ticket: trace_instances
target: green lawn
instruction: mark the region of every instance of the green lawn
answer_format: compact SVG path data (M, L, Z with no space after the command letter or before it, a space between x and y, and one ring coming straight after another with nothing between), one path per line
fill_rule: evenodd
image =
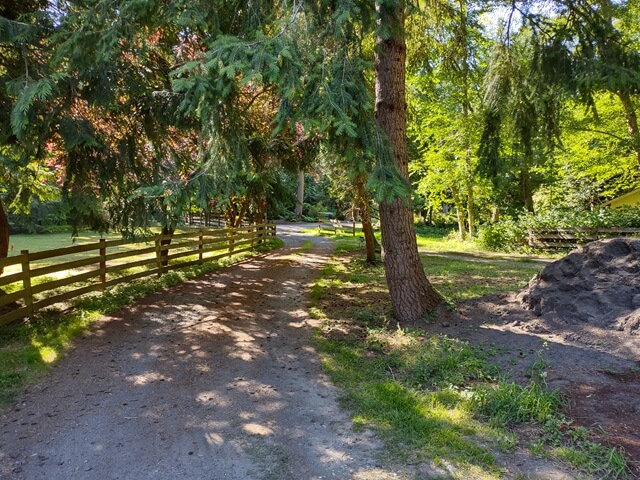
M107 240L119 240L123 237L118 233L111 233L102 235L94 232L81 232L74 240L69 232L61 233L12 235L10 239L10 249L9 256L19 255L22 250L27 250L31 253L62 248L91 243L99 242L103 238ZM97 251L90 251L55 257L41 260L31 263L31 269L73 261L95 255ZM109 248L108 253L139 249L152 244L143 242L135 243ZM10 265L5 270L6 274L20 272L21 265ZM53 273L49 278L61 278L74 273L70 271ZM123 261L129 262L153 256L155 254L150 254L137 257L131 257ZM75 270L76 273L82 270Z
M21 250L27 249L31 252L36 252L53 249L68 247L75 245L97 242L102 238L109 240L118 240L122 238L119 233L100 234L95 232L80 232L76 238L72 238L71 232L61 232L59 233L35 234L19 234L10 236L10 249L9 256L15 255L19 254Z
M118 233L101 234L93 232L81 232L73 239L70 232L61 233L18 235L11 236L10 241L11 249L9 256L17 255L23 250L29 250L30 253L98 242L103 238L108 241L113 240L121 240L122 236ZM97 250L58 256L30 262L31 269L40 268L96 256ZM34 284L66 277L96 268L95 264L83 267L51 273L45 277L35 278ZM108 254L127 251L133 251L152 246L153 243L142 240L106 249ZM108 266L120 265L146 259L151 259L155 257L155 252L135 255L121 259L108 261ZM18 273L21 269L21 265L9 265L5 270L5 274ZM8 292L21 286L16 284L7 286L3 289ZM179 261L188 261L197 258L197 253L192 257L183 258ZM170 250L172 254L186 250L178 248ZM190 231L186 229L179 229L175 233L184 233ZM219 252L208 252L205 256L212 256ZM133 270L127 273L135 273ZM188 248L193 250L193 246Z

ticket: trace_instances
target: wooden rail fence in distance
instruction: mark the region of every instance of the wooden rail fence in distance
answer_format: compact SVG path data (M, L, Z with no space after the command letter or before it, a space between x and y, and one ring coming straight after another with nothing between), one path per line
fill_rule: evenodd
M640 229L636 228L587 228L580 227L576 228L561 228L547 229L539 228L530 230L529 235L529 246L539 248L551 249L574 248L589 242L606 238L619 237L635 237L640 236Z
M9 310L0 316L0 326L21 318L28 317L44 307L74 298L89 292L102 291L112 286L155 274L162 274L171 270L200 264L251 250L265 238L276 234L275 224L258 224L242 227L200 231L170 235L157 235L146 239L147 244L121 240L108 241L102 240L92 243L32 253L25 249L18 255L0 259L0 266L15 267L0 279L0 288L11 286L11 292L0 296L0 312ZM60 278L46 276L67 271L73 275ZM77 288L60 292L59 289L78 283L82 285ZM56 264L42 266L42 260L50 261L58 258ZM128 272L128 270L143 268L142 271ZM126 250L116 248L124 246L133 247ZM18 308L6 308L11 305ZM68 261L70 255L75 257ZM18 267L19 271L11 273ZM83 254L78 260L78 254Z

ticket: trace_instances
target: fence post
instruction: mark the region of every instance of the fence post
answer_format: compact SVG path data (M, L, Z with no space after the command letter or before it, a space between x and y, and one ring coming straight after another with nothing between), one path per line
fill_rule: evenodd
M23 282L23 288L25 292L24 297L25 302L25 306L27 309L26 315L32 315L34 312L32 291L31 288L30 263L29 258L29 250L21 250L21 255L25 256L22 262Z
M254 242L256 229L256 225L254 222L254 224L250 226L250 240L251 248L255 247L254 246Z
M159 237L155 240L156 248L156 267L158 271L156 275L161 276L162 272L161 257L161 248L160 237L158 236Z
M266 226L266 220L262 223L261 223L257 232L258 236L258 244L261 245L264 243L266 234L267 233L265 228Z
M237 229L233 228L230 228L229 233L230 237L229 238L229 245L228 247L229 253L232 253L234 249L235 231Z
M100 277L101 289L103 292L105 288L106 278L106 239L100 239L100 247L99 251L100 259Z
M199 263L202 264L203 262L203 230L199 230L199 241L198 245Z

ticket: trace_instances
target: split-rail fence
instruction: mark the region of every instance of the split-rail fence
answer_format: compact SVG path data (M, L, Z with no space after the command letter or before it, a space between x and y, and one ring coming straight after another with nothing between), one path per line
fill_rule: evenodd
M529 231L529 246L538 248L554 250L555 249L562 249L575 248L592 241L608 238L617 237L635 237L640 236L640 229L636 228L592 228L578 227L576 228L537 228Z
M266 237L275 236L276 228L274 224L265 223L235 228L215 229L168 235L156 235L139 242L124 240L107 241L103 239L98 242L32 253L23 249L20 254L0 259L0 266L5 267L5 274L0 277L0 290L6 289L8 293L0 295L0 326L32 315L42 308L71 299L90 292L103 291L112 286L155 274L160 275L171 270L201 264L248 251L263 242Z

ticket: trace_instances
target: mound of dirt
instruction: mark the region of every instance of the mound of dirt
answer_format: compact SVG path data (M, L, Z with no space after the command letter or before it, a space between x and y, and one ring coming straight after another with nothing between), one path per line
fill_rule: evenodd
M568 324L587 323L597 327L616 330L636 334L640 331L640 238L614 238L590 243L572 252L565 257L548 265L530 281L528 286L518 295L524 308L531 310L537 315Z

